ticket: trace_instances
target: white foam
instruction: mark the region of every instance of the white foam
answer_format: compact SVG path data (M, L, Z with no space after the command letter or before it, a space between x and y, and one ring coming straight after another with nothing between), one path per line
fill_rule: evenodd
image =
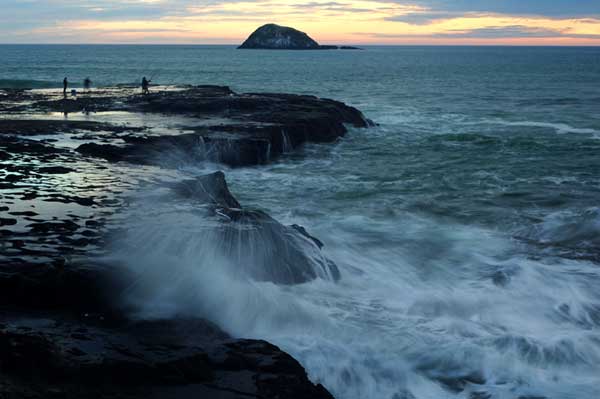
M555 130L557 133L562 134L574 133L577 134L587 134L596 135L600 133L600 131L595 129L589 128L577 128L565 123L554 123L534 121L507 121L499 119L487 119L482 122L487 123L502 125L507 126L511 126L536 127L545 128ZM477 124L481 122L473 123L471 124Z
M405 215L401 228L394 223L371 220L365 215L329 221L326 252L341 266L343 277L338 284L323 280L291 287L255 282L241 277L227 256L214 251L214 245L189 215L175 209L167 218L164 210L157 209L158 214L144 211L139 214L156 222L155 232L131 236L119 243L128 249L116 254L131 269L140 273L140 280L130 293L130 300L139 305L141 317L153 317L186 314L210 318L234 336L267 339L295 356L306 368L313 381L323 383L337 398L397 398L409 392L417 398L464 397L471 391L488 391L496 398L512 398L524 395L586 399L596 399L600 393L600 387L592 382L600 372L600 335L597 330L583 330L577 321L589 316L589 304L600 303L600 294L595 287L600 283L600 271L580 262L566 261L549 264L518 255L514 243L496 233L476 228L445 225ZM450 379L480 373L487 381L482 385L467 384L465 393L450 393L437 378ZM510 276L507 285L494 285L493 271L500 271ZM556 310L564 308L568 305L571 322Z

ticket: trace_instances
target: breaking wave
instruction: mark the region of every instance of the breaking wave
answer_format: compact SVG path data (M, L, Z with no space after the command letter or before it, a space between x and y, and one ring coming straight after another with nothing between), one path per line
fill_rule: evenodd
M220 251L222 236L205 233L213 227L200 210L187 204L163 202L164 196L145 195L143 206L136 205L128 234L118 240L113 256L139 277L127 294L128 303L144 318L190 315L208 318L236 337L268 339L302 361L313 381L323 383L337 398L397 398L482 397L509 399L520 397L596 398L600 390L593 382L600 371L600 295L595 288L600 282L600 270L585 262L563 260L548 262L531 258L510 237L475 227L441 224L435 221L404 214L400 229L398 220L376 221L366 217L327 217L320 231L328 231L325 252L340 267L341 281L323 278L292 286L246 278L244 261L233 251ZM267 269L281 267L277 262L261 265ZM264 242L252 243L260 253Z
M595 129L589 128L581 128L575 127L565 123L556 123L533 121L515 121L493 120L487 120L484 122L507 126L524 127L529 127L550 129L554 131L559 134L567 134L571 133L578 134L589 134L596 135L600 133L600 131Z

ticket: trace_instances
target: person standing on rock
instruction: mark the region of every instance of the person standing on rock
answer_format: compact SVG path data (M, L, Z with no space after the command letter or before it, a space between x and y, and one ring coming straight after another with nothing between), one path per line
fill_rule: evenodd
M92 82L90 78L88 77L86 77L83 82L84 89L85 91L89 91L91 87Z
M67 77L66 76L63 80L63 94L66 99L67 92L68 82Z
M149 83L152 81L150 80L146 80L148 79L144 76L142 79L142 94L149 94Z

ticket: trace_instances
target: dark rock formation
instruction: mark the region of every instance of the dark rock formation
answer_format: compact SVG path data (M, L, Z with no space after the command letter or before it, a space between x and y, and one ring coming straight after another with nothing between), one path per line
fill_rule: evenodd
M274 49L297 50L311 50L319 49L319 44L305 33L289 27L280 26L275 24L267 24L260 27L250 35L246 41L242 45L237 48L242 49Z
M83 121L53 120L47 120L39 119L31 120L23 119L12 120L8 119L6 120L0 119L0 132L3 134L20 135L25 136L42 135L73 132L79 130L85 130L93 132L104 131L108 130L116 133L125 131L125 127L111 125L103 123ZM129 128L128 130L133 130Z
M157 164L164 167L178 167L205 160L236 166L254 165L267 163L307 142L331 142L345 134L347 125L362 127L370 124L359 111L340 102L313 97L272 93L256 94L236 94L226 87L200 86L142 96L125 89L108 89L90 94L75 101L67 101L70 108L81 110L161 113L185 122L167 132L153 130L152 124L140 126L95 121L93 112L82 122L80 114L68 119L23 119L23 115L41 112L43 118L48 118L48 113L61 111L65 103L61 96L38 92L13 91L0 98L0 108L7 110L0 124L0 190L12 190L2 197L2 208L6 209L0 229L0 262L16 263L24 261L39 263L53 262L67 256L83 256L87 251L97 249L103 223L96 218L100 213L109 214L125 202L111 193L126 190L130 180L114 174L105 175L101 171L109 168L101 158L112 162L125 161L142 164ZM77 151L62 145L65 132L71 142L82 141ZM70 213L47 215L42 209L62 208ZM29 104L24 108L10 106L22 102ZM37 214L20 212L27 209L35 210ZM232 204L227 204L229 208L238 208ZM45 203L53 203L50 208Z
M258 49L281 50L336 50L340 49L349 50L351 49L356 50L360 48L349 46L325 45L320 45L313 39L303 32L290 27L286 27L271 23L261 26L250 35L238 49Z
M185 127L185 131L196 131L175 136L149 136L131 135L119 136L127 145L102 144L94 143L84 144L77 149L80 153L113 161L126 161L138 163L153 163L164 160L161 153L176 150L183 156L195 161L207 160L235 167L264 164L308 142L321 143L334 141L347 133L346 125L365 127L371 123L359 111L340 102L309 96L287 94L261 93L236 94L226 87L202 86L185 90L157 93L147 96L137 96L122 98L111 109L169 114L180 114L205 120L210 119L225 121L217 125L208 124L201 127ZM55 108L47 103L50 109Z
M95 112L118 111L182 115L202 121L201 126L180 126L181 134L160 136L146 131L143 127L123 126L88 121L0 119L0 141L6 141L10 151L0 152L0 159L9 159L11 152L57 151L41 142L15 139L13 135L28 136L47 134L87 132L76 139L85 141L79 149L80 153L113 161L126 161L138 163L155 163L197 161L207 160L232 166L247 166L267 163L307 142L333 142L347 132L346 125L365 128L370 123L359 111L340 102L309 96L269 93L236 94L227 87L211 86L200 86L183 90L159 92L145 96L116 94L112 92L94 94L75 100L46 98L43 94L28 94L29 108L4 106L11 112ZM164 153L172 154L165 160Z
M173 189L179 194L203 204L209 204L213 213L220 221L215 242L219 243L221 252L233 258L234 264L244 266L243 270L249 277L259 281L271 281L278 284L300 284L319 277L336 281L341 276L336 265L321 254L322 242L311 236L301 225L285 226L262 211L243 208L230 193L223 172L217 172L177 184Z
M265 164L275 155L270 146L269 141L259 138L247 138L240 136L219 137L215 135L194 133L175 136L147 137L125 137L126 146L120 145L89 143L83 144L76 149L82 154L102 158L112 162L124 161L143 164L159 164L210 161L235 167ZM174 158L173 154L178 154Z
M121 321L109 320L98 314L87 313L77 316L54 314L39 315L20 312L17 314L2 314L0 332L0 397L13 398L129 398L212 398L255 398L328 399L334 398L320 385L313 385L308 379L304 370L298 362L275 346L264 341L246 340L233 340L209 322L198 319L139 321Z
M202 176L194 180L187 180L174 185L173 190L181 196L218 207L241 209L241 205L229 190L224 173L219 171L208 175Z
M94 263L82 264L67 264L58 260L41 266L22 260L13 262L2 262L0 270L0 308L6 310L12 307L20 311L46 311L54 313L75 314L94 312L109 318L119 314L119 293L125 290L130 281L130 277L126 276L121 268Z
M117 237L124 226L115 214L128 206L130 189L137 185L134 171L155 169L124 164L112 166L104 160L159 164L169 167L188 160L209 160L235 166L263 164L307 142L331 142L346 134L346 126L366 127L369 123L358 110L338 102L314 97L280 94L236 94L226 87L202 86L141 96L128 89L107 89L71 100L58 94L13 90L0 97L0 200L0 398L163 398L167 397L272 398L332 398L322 386L311 384L301 366L291 357L267 342L234 339L204 319L132 320L131 303L122 299L139 276L118 264L92 261L105 247L106 237ZM252 255L249 278L287 284L301 283L318 277L338 279L338 268L321 254L322 243L300 226L284 226L263 211L243 208L229 191L222 172L174 185L167 195L175 201L198 201L198 213L205 209L224 252L247 253L251 247L269 248ZM117 125L94 115L102 110L162 114L184 124L165 131L150 125ZM59 120L52 113L86 112L86 121L81 115ZM83 143L75 152L74 139Z
M278 284L298 284L313 280L318 277L334 280L339 279L340 275L336 265L320 253L320 248L312 237L306 236L296 229L290 226L284 226L264 212L253 210L222 209L223 213L230 219L221 232L221 244L224 253L228 253L238 257L235 263L247 266L245 271L251 277L259 281L271 281Z
M336 45L320 45L319 48L321 50L336 50L340 49L340 47Z
M163 398L170 397L185 398L208 397L239 398L332 398L326 389L309 381L304 370L298 362L275 346L263 341L234 339L206 320L183 318L168 320L130 320L120 298L127 293L137 277L117 266L89 263L76 263L36 266L21 262L2 264L0 275L0 397L15 398L23 397L44 399L50 397L93 399L102 398ZM232 197L223 191L227 187L215 185L210 191L216 201L232 202ZM223 178L218 174L206 176L207 183Z

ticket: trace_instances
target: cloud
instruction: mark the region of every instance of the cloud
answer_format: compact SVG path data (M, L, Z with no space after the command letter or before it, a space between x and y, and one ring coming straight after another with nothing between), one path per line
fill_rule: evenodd
M437 12L476 13L494 13L516 15L542 16L556 18L577 18L597 16L600 15L600 0L414 0L413 3L425 8ZM406 1L401 0L393 2L398 3L406 3Z
M514 25L512 26L495 26L480 28L464 31L451 31L438 34L435 36L444 37L467 38L513 38L536 37L557 37L562 35L562 31L552 29L532 27L520 25Z
M515 39L538 38L577 38L600 39L600 34L580 34L570 33L560 29L540 28L521 25L514 25L510 26L492 26L467 30L450 30L445 32L428 35L421 37L434 38L447 38L464 39L468 38L475 39ZM401 34L390 34L371 32L364 35L376 38L389 39L403 39L414 38L414 35Z
M385 18L389 21L401 22L413 25L428 25L437 21L481 15L507 15L523 17L542 17L556 19L567 19L600 18L600 0L414 0L414 4L422 8L410 12ZM391 1L397 3L404 3L404 1Z
M413 25L427 25L432 23L436 21L454 18L463 16L463 13L457 13L434 11L418 11L396 16L389 17L385 19L388 21L392 21L401 22L407 23Z
M320 3L322 2L310 2L308 3L294 4L293 7L304 10L320 10L333 11L343 13L369 13L375 10L372 8L359 8L348 3L330 2Z
M534 42L549 38L561 38L560 44L566 44L566 38L588 39L587 43L600 43L600 0L305 0L300 2L291 0L0 0L3 4L0 16L0 42L147 42L157 39L161 42L226 43L237 43L263 23L274 22L304 30L321 42L335 44L380 42L393 44L393 38L412 44L421 37L428 43L436 41L449 44L454 38L458 44L462 39L475 38L496 43L501 39L516 37Z

